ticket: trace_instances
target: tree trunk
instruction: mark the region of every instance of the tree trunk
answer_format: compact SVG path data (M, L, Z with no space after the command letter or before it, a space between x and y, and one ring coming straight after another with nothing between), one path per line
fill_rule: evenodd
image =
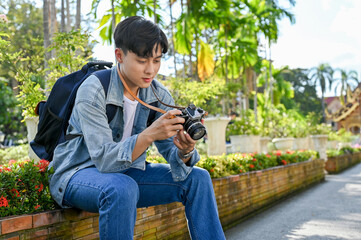
M258 123L258 119L257 114L258 114L257 109L258 105L257 94L257 77L255 71L253 71L252 79L253 85L253 89L255 93L254 96L254 110L255 122Z
M225 76L226 84L230 83L229 82L228 75L228 40L227 42L228 37L227 24L224 25L225 37ZM223 106L225 112L222 112L225 114L229 112L229 101L230 103L229 97L227 94L224 99L225 104L224 108Z
M51 41L50 39L51 42L54 36L57 31L57 25L56 27L57 22L56 15L56 0L51 0L50 3L51 3L50 6L50 37ZM55 52L53 49L51 52L51 58L56 57L54 56Z
M224 28L225 32L225 71L226 83L228 83L228 51L227 36L228 38L227 33L227 28L225 24L225 30Z
M183 53L182 57L183 61L183 67L182 72L183 78L186 78L186 71L185 67L186 69L186 63L185 56ZM183 11L184 5L183 0L181 0L181 15L183 15Z
M195 37L195 47L196 51L195 58L196 56L195 69L195 77L196 79L194 80L199 81L200 81L200 79L198 73L198 61L199 45L199 41L198 32L196 32Z
M61 32L65 32L66 31L65 20L65 4L64 0L61 0L61 26L60 30Z
M43 0L43 22L44 40L45 58L45 68L46 70L48 61L50 58L51 57L50 52L47 52L47 50L50 45L50 40L49 21L49 0Z
M75 29L78 30L82 27L80 26L81 24L81 0L77 0L76 9L76 16Z
M50 34L51 38L54 37L55 32L57 31L57 27L56 24L57 26L56 11L56 0L51 0L50 3L51 3L50 8L50 20L51 18L50 27Z
M189 69L188 76L192 78L193 76L193 70L192 57L192 53L190 53L189 56L189 61L188 66L189 68L188 71Z
M177 74L176 57L176 51L174 41L174 28L173 23L172 6L172 0L169 0L170 19L171 21L171 40L173 48L174 67L175 78L177 78Z
M324 98L324 94L322 91L321 95L321 99L322 103L321 101L322 111L322 117L323 115L322 119L322 122L325 123L326 123L326 119L325 106Z
M66 0L66 13L67 11L66 17L67 21L66 22L66 30L68 33L71 29L71 25L70 12L70 4L69 0Z
M48 67L48 62L50 59L51 58L51 54L48 50L48 49L50 45L50 41L49 22L49 0L43 0L43 23L44 41L44 48L45 54L44 65L44 69L47 69ZM45 83L46 83L48 71L45 74Z
M271 50L271 43L269 43L269 67L270 83L270 87L269 85L270 97L271 103L274 104L273 88L273 83L272 68Z

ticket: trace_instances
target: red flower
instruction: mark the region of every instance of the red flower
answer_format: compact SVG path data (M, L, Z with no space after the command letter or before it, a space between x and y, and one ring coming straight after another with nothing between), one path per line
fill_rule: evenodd
M271 158L271 155L267 154L266 153L266 157Z
M287 165L287 161L286 160L282 160L283 165Z
M252 157L255 155L252 153L248 154Z
M254 168L254 165L252 164L251 163L250 168Z
M213 174L214 170L213 168L209 170L211 171L209 172L212 172Z
M255 162L258 160L255 158L253 158L252 161Z
M241 173L244 171L241 169L238 171Z
M9 163L7 164L12 165L17 162L15 161L17 160L9 160Z
M41 183L40 185L36 185L35 187L36 191L37 189L40 193L43 189L43 184Z
M6 198L2 196L1 195L0 202L0 207L8 207L8 202Z
M277 156L281 156L282 155L282 151L278 150L277 149L276 154Z
M14 197L20 197L20 195L18 191L14 188L10 191L12 192Z
M40 172L44 172L46 171L49 164L49 162L43 159L41 160L40 160L38 164L34 166L37 166L39 168Z
M40 205L36 205L35 207L34 205L35 210L36 210L40 207L42 207Z

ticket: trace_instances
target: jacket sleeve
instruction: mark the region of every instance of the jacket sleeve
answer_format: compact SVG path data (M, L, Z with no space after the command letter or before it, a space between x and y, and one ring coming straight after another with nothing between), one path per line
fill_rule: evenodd
M189 174L192 170L193 166L200 160L200 156L196 150L190 160L188 166L179 158L178 153L178 148L174 145L173 140L174 136L165 140L155 141L155 144L157 148L159 153L163 156L170 165L173 179L175 181L182 181L186 179ZM158 88L157 90L159 94L161 101L169 105L174 105L174 101L170 93L166 89L162 88ZM173 109L163 105L159 106L166 111ZM159 118L161 114L157 112L156 118Z

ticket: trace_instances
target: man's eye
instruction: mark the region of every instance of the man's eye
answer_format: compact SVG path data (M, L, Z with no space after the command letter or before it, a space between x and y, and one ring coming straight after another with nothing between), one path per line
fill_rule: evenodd
M146 61L140 60L137 61L142 64L146 63Z
M162 61L158 60L154 60L154 63L160 63Z

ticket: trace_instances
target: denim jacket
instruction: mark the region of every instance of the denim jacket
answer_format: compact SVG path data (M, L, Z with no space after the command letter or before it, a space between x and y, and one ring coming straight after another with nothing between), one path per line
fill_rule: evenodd
M54 172L50 177L50 192L55 200L60 206L65 207L62 203L65 190L69 181L75 172L94 165L99 171L104 173L113 172L121 172L129 168L134 168L145 170L146 151L132 163L132 153L138 136L147 126L148 117L150 110L139 103L137 106L132 132L132 136L121 142L124 128L123 117L123 86L116 70L116 66L111 69L111 75L107 98L99 79L94 75L89 76L79 88L77 94L74 107L70 118L67 133L81 135L58 145L55 150L53 160L48 167L53 167ZM174 181L181 181L185 180L191 171L193 166L199 161L200 157L196 150L190 161L190 164L186 165L179 157L177 153L177 148L173 143L173 138L154 142L159 152L167 161L170 165ZM161 101L167 104L174 105L174 100L166 88L157 80L153 80L157 86L157 94ZM151 87L139 89L139 98L143 101L149 104L157 101ZM118 107L113 119L109 124L106 113L106 104L111 104ZM157 106L167 111L172 110L168 107L161 104ZM159 118L162 114L157 112L156 118Z

